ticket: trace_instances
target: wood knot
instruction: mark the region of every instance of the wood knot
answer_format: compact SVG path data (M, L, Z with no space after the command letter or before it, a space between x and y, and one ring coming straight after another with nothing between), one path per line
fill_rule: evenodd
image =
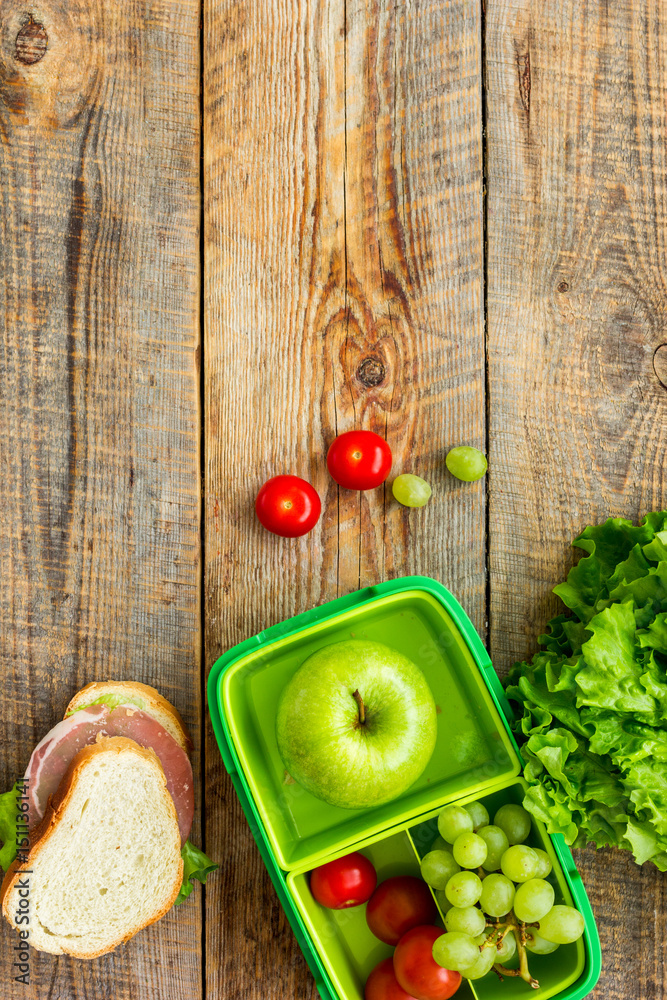
M29 14L29 20L23 24L16 37L15 46L15 58L24 65L32 65L42 60L48 45L48 36L43 24L34 20L33 15Z
M531 77L530 52L523 54L517 54L516 58L518 73L519 94L522 106L528 116L530 112L531 86Z
M564 293L568 291L570 287L568 281L563 280L558 283L557 288L558 293Z
M667 389L667 344L662 344L655 350L653 358L653 366L656 377L663 387Z
M364 359L359 365L356 371L356 377L365 387L375 387L382 383L385 378L386 370L382 362L376 357L371 356Z

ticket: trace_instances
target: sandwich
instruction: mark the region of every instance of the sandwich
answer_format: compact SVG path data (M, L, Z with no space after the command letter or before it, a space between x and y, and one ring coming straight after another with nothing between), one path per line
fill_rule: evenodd
M141 683L110 681L87 684L69 703L63 720L50 730L33 751L24 777L0 798L0 864L6 872L0 891L2 913L26 943L41 951L89 960L111 951L190 896L194 878L204 883L208 874L218 867L188 840L194 813L193 773L188 754L193 745L178 711L153 688Z

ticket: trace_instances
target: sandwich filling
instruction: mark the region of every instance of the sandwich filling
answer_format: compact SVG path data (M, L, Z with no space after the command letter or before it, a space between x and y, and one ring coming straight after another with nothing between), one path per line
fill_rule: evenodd
M130 738L142 747L154 749L164 770L167 787L175 804L182 844L186 843L192 823L194 811L194 792L192 768L187 754L157 720L131 703L117 705L97 703L78 710L56 725L41 741L33 751L25 776L28 785L29 827L33 828L43 818L50 796L55 793L72 760L82 747L93 744L101 737L120 736Z

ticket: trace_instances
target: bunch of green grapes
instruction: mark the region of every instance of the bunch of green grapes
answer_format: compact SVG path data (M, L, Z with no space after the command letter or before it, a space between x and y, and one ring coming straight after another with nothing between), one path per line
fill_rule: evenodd
M421 862L422 877L434 890L445 919L446 932L433 944L433 958L438 964L471 980L481 979L494 967L502 974L521 977L532 986L539 985L528 970L527 952L549 954L561 945L577 941L584 932L584 917L573 907L555 904L554 888L548 879L553 867L547 852L524 844L531 830L530 816L521 806L509 803L497 810L492 823L483 803L473 802L464 807L453 805L445 807L438 819L439 837ZM519 968L510 970L504 965L519 952Z

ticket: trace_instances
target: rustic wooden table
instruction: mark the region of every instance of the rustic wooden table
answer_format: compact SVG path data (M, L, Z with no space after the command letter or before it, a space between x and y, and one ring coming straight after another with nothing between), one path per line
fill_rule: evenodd
M265 626L378 579L419 572L442 580L465 605L501 672L529 651L556 602L549 592L572 562L568 542L584 524L613 513L633 517L667 503L664 454L667 437L665 335L667 5L655 0L456 0L205 0L54 0L0 0L0 776L6 788L23 771L32 748L84 682L110 676L154 683L183 712L197 746L197 837L223 865L207 889L115 953L90 963L34 955L30 988L13 983L13 932L2 922L0 992L3 997L167 1000L316 997L315 990L220 762L204 703L205 671L222 651ZM665 876L612 851L577 855L601 930L604 971L593 997L608 1000L665 1000ZM324 469L323 454L334 434L353 427L373 428L390 440L397 469L418 469L434 486L434 500L420 513L399 508L386 492L340 494ZM281 470L309 477L324 498L324 516L311 536L291 543L265 534L255 523L251 502L259 483ZM491 472L480 484L458 484L444 473L444 452L461 441L488 449Z

